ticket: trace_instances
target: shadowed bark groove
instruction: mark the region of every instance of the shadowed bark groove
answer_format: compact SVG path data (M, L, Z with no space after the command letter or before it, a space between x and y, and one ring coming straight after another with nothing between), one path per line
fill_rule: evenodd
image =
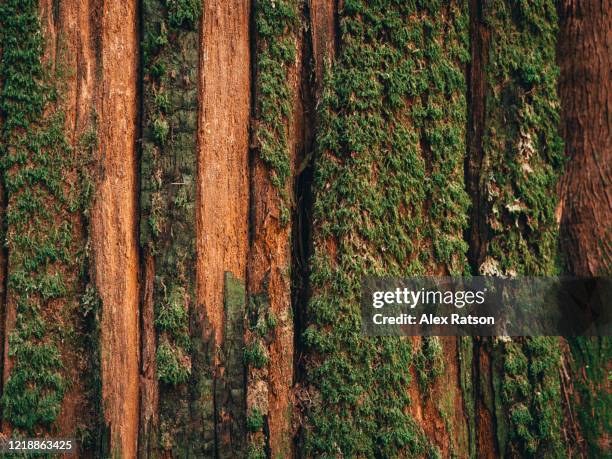
M471 57L468 67L468 97L467 144L468 152L465 163L465 181L466 189L472 201L469 224L466 236L469 245L468 256L472 272L477 272L486 255L486 246L488 235L486 224L487 204L484 187L481 177L484 155L482 144L485 126L486 100L486 67L488 60L490 41L490 31L484 21L483 11L489 1L469 0Z

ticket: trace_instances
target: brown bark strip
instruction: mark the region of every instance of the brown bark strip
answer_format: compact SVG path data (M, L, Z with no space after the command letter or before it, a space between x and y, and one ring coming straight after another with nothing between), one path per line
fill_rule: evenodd
M326 69L332 63L336 50L336 43L338 39L336 32L337 14L338 0L309 0L309 6L312 47L317 94L319 96L322 89L322 84Z
M224 276L227 271L240 281L245 281L248 249L248 168L250 101L250 39L249 35L250 1L228 0L204 1L200 42L200 60L198 152L198 169L196 218L197 238L196 246L197 258L196 293L198 308L202 308L208 329L203 330L203 340L211 332L215 346L212 350L218 378L225 370L219 351L224 339ZM223 398L216 397L217 432L228 432L232 418L221 416L224 408L217 403ZM219 455L232 446L227 438L217 438L217 450Z
M158 450L157 434L158 422L158 400L159 394L156 370L156 349L157 343L154 324L154 306L153 302L154 274L153 256L147 252L144 257L141 316L140 320L141 330L140 395L140 418L138 438L138 455L142 458L153 457Z
M563 130L566 152L569 160L561 186L561 242L571 272L581 276L608 275L612 270L612 82L610 77L612 66L612 3L608 1L587 1L567 0L562 2L560 38L558 51L561 72L559 87L562 105Z
M466 232L466 238L468 242L468 261L474 273L478 273L487 253L488 233L486 218L488 211L485 189L480 176L484 158L484 153L482 144L486 119L486 92L487 88L486 67L489 57L490 31L485 22L483 10L487 7L488 1L469 0L471 60L468 64L468 100L467 153L465 161L465 179L466 189L472 201L469 218L469 226ZM474 346L475 396L471 401L475 426L475 449L484 457L494 457L496 453L496 429L491 377L490 349L482 339L477 338Z
M101 48L100 84L97 111L99 115L99 166L101 176L96 186L96 194L92 214L92 234L95 282L102 301L101 338L102 362L102 391L105 420L110 430L111 454L123 457L136 457L139 401L138 397L139 367L138 258L136 217L138 213L137 198L136 159L137 81L138 77L137 66L138 47L136 4L117 0L105 0L92 7L101 10L99 20Z
M226 1L216 0L204 3L201 44L199 150L198 211L197 215L198 229L197 251L198 255L197 296L214 330L215 342L220 345L223 333L223 282L224 272L229 271L241 280L245 278L248 237L248 130L250 114L249 27L250 2L237 0Z
M64 98L64 111L66 116L65 134L68 141L75 150L75 155L87 155L92 153L83 144L83 138L94 130L93 126L95 78L90 69L94 60L88 20L89 1L69 0L57 3L46 1L42 7L46 30L49 34L50 41L47 45L47 57L54 60L55 64L65 76L60 85L60 91ZM94 337L86 337L85 341L80 343L67 341L62 350L64 365L68 372L71 383L62 403L61 413L57 422L59 430L65 435L75 435L78 429L95 432L98 406L94 406L98 401L89 398L91 389L87 372L92 370L92 359L98 358L90 353L98 349L85 349L83 344ZM74 228L74 236L78 247L87 245L87 220L81 216L75 215L71 222ZM81 333L85 332L81 318L82 310L73 311L73 320L78 321L77 330ZM88 167L88 158L83 158L82 167ZM84 292L85 286L79 285L79 292ZM84 172L76 170L70 173L75 174ZM78 446L91 448L91 444Z
M251 239L248 271L249 303L247 342L252 346L258 343L265 346L269 363L261 368L249 367L247 383L247 414L259 413L265 418L265 425L257 432L252 432L251 444L264 443L270 457L292 457L292 387L293 383L294 331L291 296L291 271L292 257L291 234L294 216L287 217L294 206L293 187L298 158L304 159L304 138L303 111L301 92L302 79L308 77L303 74L303 33L290 25L284 32L295 47L295 60L286 66L286 79L280 84L286 84L289 92L290 114L280 122L286 136L287 161L291 169L290 175L280 187L273 183L274 171L261 156L258 141L259 129L265 129L271 126L260 126L262 115L260 98L265 97L259 94L260 69L255 69L256 88L254 98L256 120L253 127L254 145L250 182L251 194ZM267 43L256 36L256 62L261 53L265 53L275 43ZM258 336L258 325L263 325L268 331L263 336ZM275 322L272 327L265 325L271 318ZM289 6L299 5L298 1Z
M568 271L577 276L609 276L612 271L612 126L612 4L609 0L595 1L563 0L560 4L560 26L557 55L560 68L559 89L561 101L562 129L568 161L560 187L560 203L556 213L560 223L560 241ZM561 373L564 395L571 395L565 402L565 409L572 421L567 433L580 453L594 457L610 450L610 438L607 426L609 391L610 350L608 337L568 338L570 346L563 345L564 368ZM580 430L574 421L572 410L577 416ZM565 365L572 371L568 377Z

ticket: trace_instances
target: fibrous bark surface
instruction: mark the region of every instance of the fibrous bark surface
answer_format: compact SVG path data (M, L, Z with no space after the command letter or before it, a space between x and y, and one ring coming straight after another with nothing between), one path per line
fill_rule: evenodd
M608 339L400 337L369 338L361 335L359 307L362 276L473 275L603 275L610 268L610 5L604 2L533 0L451 0L424 2L345 0L140 0L0 0L0 233L4 243L0 258L1 421L3 435L76 437L79 457L199 458L380 457L604 457L609 450Z

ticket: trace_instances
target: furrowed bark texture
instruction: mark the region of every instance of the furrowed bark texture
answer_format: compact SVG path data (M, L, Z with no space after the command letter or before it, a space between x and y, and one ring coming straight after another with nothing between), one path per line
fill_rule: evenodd
M610 4L564 0L558 11L553 0L450 0L421 2L348 0L0 0L0 232L4 245L0 255L1 435L77 437L78 457L153 458L430 457L603 457L609 452L609 394L609 339L400 337L361 337L359 306L363 276L473 275L538 276L561 274L602 275L610 270Z
M300 402L305 412L303 454L307 456L449 455L458 445L467 443L465 429L454 430L454 423L462 423L463 404L453 388L460 382L453 357L451 371L446 372L437 392L433 388L445 365L444 349L455 353L455 340L366 339L361 336L358 324L359 287L363 274L398 275L447 273L460 274L467 268L462 232L466 222L467 196L463 189L464 128L466 107L463 66L469 56L467 48L467 9L458 1L417 8L408 4L352 2L339 11L338 51L321 91L317 156L315 162L313 225L314 250L310 280L313 293L306 312L308 327L304 333L306 376ZM318 57L317 46L320 42L313 36L315 63ZM450 382L450 391L441 389Z
M608 2L580 2L567 0L562 3L559 51L561 71L560 92L563 103L563 130L567 156L569 160L562 183L561 212L561 241L571 272L582 276L609 275L612 270L612 244L611 240L612 200L612 84L610 80L612 36L612 5ZM580 55L580 59L572 58Z
M177 4L152 0L144 2L141 14L143 29L142 38L143 92L144 100L142 124L141 195L140 243L144 254L144 288L141 307L142 321L141 403L139 453L141 457L159 456L161 450L179 456L191 455L202 456L214 454L213 402L212 391L213 382L210 358L201 336L201 313L197 311L195 274L196 256L196 210L199 32L201 8L195 4L190 10L180 10Z
M568 0L561 2L561 28L559 36L558 55L561 70L559 90L562 102L563 131L568 162L561 185L561 244L565 261L570 272L578 276L609 275L612 270L611 222L612 218L612 84L610 78L612 63L612 5L608 2L581 2ZM574 390L572 399L585 442L585 452L594 457L603 456L610 448L610 397L608 376L612 354L609 338L569 338L571 378Z

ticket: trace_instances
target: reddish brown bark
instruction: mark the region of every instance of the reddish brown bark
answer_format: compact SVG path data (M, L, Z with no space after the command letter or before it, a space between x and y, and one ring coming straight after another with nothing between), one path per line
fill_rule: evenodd
M254 408L263 409L267 420L266 444L268 445L271 457L291 457L293 444L292 431L292 418L293 404L292 400L294 345L294 329L291 296L291 270L292 258L291 235L293 220L283 222L283 212L288 214L295 205L292 199L296 172L300 158L304 159L304 110L301 88L304 75L304 36L300 33L295 39L296 58L287 71L290 90L292 111L286 123L287 133L288 160L291 165L291 175L280 189L272 183L273 172L257 152L257 144L251 171L251 217L252 239L250 248L248 277L249 295L257 295L267 299L268 312L277 322L268 340L269 365L262 369L250 368L247 385L247 412ZM255 104L259 96L256 91Z
M561 73L559 87L562 103L563 129L567 155L570 159L562 182L561 211L561 241L570 270L575 274L585 276L610 273L612 269L612 81L612 3L606 0L592 1L564 0L561 9L561 25L558 54Z
M224 307L224 291L226 280L245 285L248 250L249 166L249 136L251 77L250 62L250 1L234 0L228 1L216 0L203 3L200 48L198 152L198 172L196 202L197 257L196 292L198 308L202 308L208 329L204 331L204 341L211 332L214 344L212 349L215 375L215 414L217 455L227 458L234 446L244 442L244 438L235 438L233 427L243 421L246 408L243 404L244 381L228 381L228 376L243 369L236 366L236 357L242 365L241 356L235 354L242 351L242 336L224 336L226 311ZM223 358L232 355L232 362Z
M337 38L336 33L337 10L338 0L309 0L310 22L314 71L318 93L322 89L322 85L326 67L330 65L335 55Z
M104 418L110 429L111 453L126 457L135 457L138 431L139 335L138 288L137 209L136 148L138 35L135 3L109 0L92 6L99 11L100 16L97 20L100 58L100 79L96 107L99 118L98 131L99 143L98 162L101 175L96 186L96 194L92 212L92 238L95 283L102 302L101 332L102 376L102 390Z
M199 163L197 229L198 234L197 249L198 258L197 291L198 303L202 305L214 330L215 342L220 346L223 329L223 284L224 272L230 271L239 279L245 280L248 245L248 156L250 105L250 55L249 28L250 2L234 0L204 2L201 44L199 147Z
M612 30L612 4L609 0L595 1L565 0L560 5L560 25L558 55L560 70L559 89L562 105L562 127L568 161L560 187L561 194L558 215L560 222L561 246L569 272L579 276L611 275L612 269ZM566 399L566 409L572 422L567 430L578 450L609 451L610 439L605 426L605 410L595 408L609 390L609 382L606 375L610 369L607 337L575 338L570 347L564 345L563 392ZM581 421L582 433L576 424Z

